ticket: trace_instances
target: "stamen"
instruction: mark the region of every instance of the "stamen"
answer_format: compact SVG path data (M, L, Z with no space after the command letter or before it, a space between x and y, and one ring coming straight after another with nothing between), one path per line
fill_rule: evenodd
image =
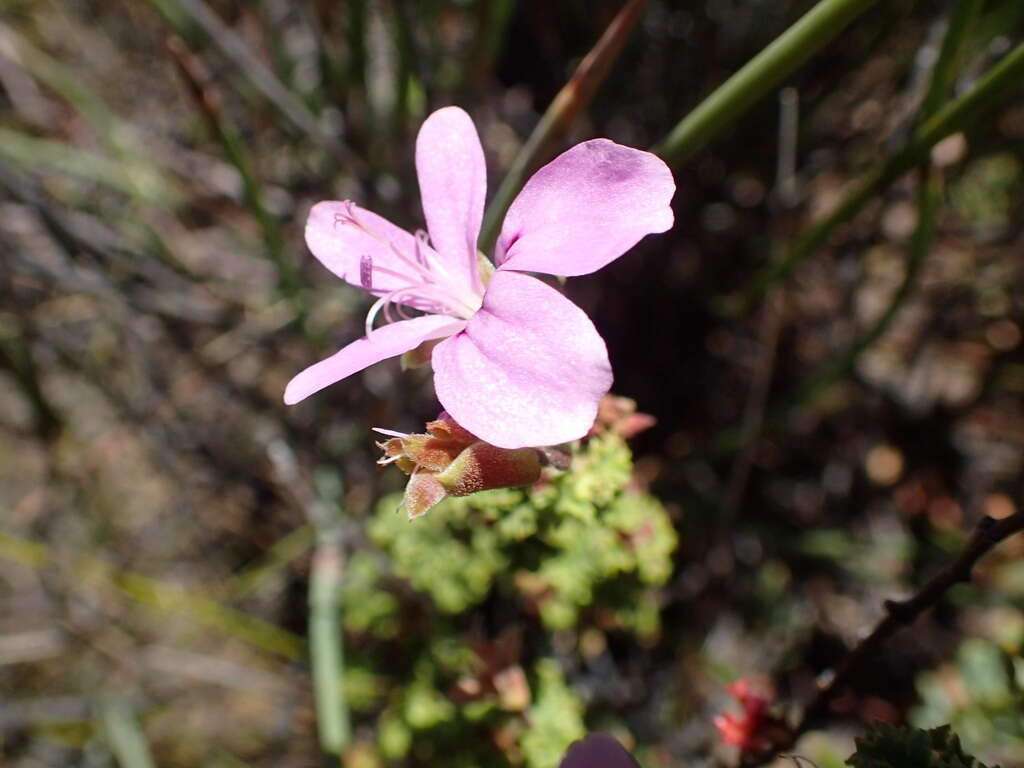
M367 253L359 257L359 279L361 287L379 297L368 312L366 320L366 335L370 336L376 316L382 311L387 322L394 322L394 312L403 320L413 319L404 307L433 314L443 314L465 318L471 317L479 306L483 293L483 287L476 268L472 269L474 296L464 297L460 280L454 281L442 261L428 257L429 238L427 233L419 229L414 235L413 255L404 252L394 243L368 228L356 215L356 206L350 201L344 201L334 216L334 225L352 225L388 248L396 256L398 269L408 267L406 273L374 263L374 258ZM406 284L391 290L375 287L374 272L379 277L386 275Z
M365 334L368 339L373 331L373 324L377 315L383 306L389 301L390 293L378 299L371 307L367 315L365 322Z
M368 291L373 291L372 281L373 261L371 256L365 254L360 257L360 283L363 288Z
M374 323L379 313L383 312L386 321L391 323L395 320L391 309L393 305L403 319L413 319L403 311L401 305L405 304L415 309L437 315L441 314L469 318L475 311L457 297L450 294L437 284L425 284L398 288L379 297L369 310L365 323L365 331L368 338L372 332Z
M357 227L365 234L390 248L395 255L405 264L411 268L427 281L432 281L433 277L427 265L418 261L411 259L397 248L394 243L384 238L366 226L355 214L355 205L350 201L343 201L344 211L336 212L334 218L335 225L342 224L350 224ZM407 276L396 273L392 273L407 280Z
M423 230L419 229L414 233L415 241L415 254L417 261L429 270L430 265L423 250L423 248L429 244L429 234Z
M399 250L395 244L389 241L387 244L393 253L398 257L400 261L408 266L420 275L427 282L434 282L434 277L428 268L416 261L410 258Z
M410 287L420 284L415 282L415 276L411 276L407 274L398 272L378 265L374 265L373 268L378 274L390 276L410 282ZM369 289L373 291L378 289Z

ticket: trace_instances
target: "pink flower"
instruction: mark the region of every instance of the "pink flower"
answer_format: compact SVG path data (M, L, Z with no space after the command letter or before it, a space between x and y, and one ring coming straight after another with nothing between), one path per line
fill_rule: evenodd
M432 361L436 393L445 410L461 425L485 442L504 448L552 445L583 437L592 425L600 398L610 389L612 375L605 345L586 314L552 287L524 272L572 276L592 273L620 256L647 234L666 231L674 221L669 204L675 189L669 168L656 156L603 139L583 141L534 174L509 208L496 245L495 268L476 248L487 190L484 154L472 120L458 107L447 107L431 114L421 128L416 145L416 165L429 236L410 233L351 202L321 201L310 211L305 238L312 253L334 274L378 297L366 320L367 335L297 375L287 386L283 400L290 405L381 360L416 350ZM373 330L378 314L391 323Z

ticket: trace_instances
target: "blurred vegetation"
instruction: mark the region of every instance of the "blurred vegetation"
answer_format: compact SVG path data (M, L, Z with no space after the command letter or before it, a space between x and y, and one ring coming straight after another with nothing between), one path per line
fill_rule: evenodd
M900 766L919 766L923 768L987 768L984 764L964 752L956 735L946 726L927 731L896 727L882 724L870 727L866 735L857 740L857 750L846 763L854 768L896 768Z
M565 285L607 339L618 391L659 421L627 446L609 433L576 447L574 470L531 488L449 500L412 525L395 513L401 473L376 468L371 425L414 431L438 414L427 373L383 363L289 410L279 400L292 374L362 333L364 299L316 265L301 242L305 213L316 200L350 198L411 230L422 225L411 155L417 126L431 109L457 102L474 116L486 150L492 195L556 95L623 5L615 0L364 0L294 3L277 0L4 0L0 17L0 683L0 764L16 766L307 766L320 761L307 636L312 553L333 542L341 553L346 693L354 732L344 765L549 765L583 729L610 729L650 768L736 762L715 739L711 716L731 706L721 685L739 676L772 677L780 702L798 706L882 613L882 600L910 592L954 554L979 516L1017 512L1024 487L1024 102L1018 89L930 152L932 208L921 207L922 175L912 172L871 188L862 208L743 313L723 313L809 224L834 210L854 183L907 146L954 2L878 3L784 81L799 102L788 197L779 195L779 101L773 89L676 171L676 226L600 272ZM821 766L840 766L869 721L954 726L967 752L990 764L1024 762L1020 707L1024 543L1008 540L921 622L893 639L833 708L829 724L794 746ZM594 135L647 148L813 5L809 0L713 0L695 5L652 0L587 107L547 138L549 154ZM985 0L963 40L944 100L964 95L1023 38L1024 6L1018 0ZM913 245L927 210L935 227L927 249Z

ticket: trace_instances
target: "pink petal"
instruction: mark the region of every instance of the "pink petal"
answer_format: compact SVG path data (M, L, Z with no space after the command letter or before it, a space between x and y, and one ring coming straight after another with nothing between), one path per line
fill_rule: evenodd
M414 236L380 216L347 201L322 201L313 206L308 217L305 232L307 245L316 258L333 273L355 286L367 288L378 294L424 281L421 272L416 266L418 249L422 260L435 264L439 257L429 245L417 242ZM363 284L369 269L370 286Z
M289 405L297 403L318 391L359 371L379 361L399 355L414 348L425 341L441 338L457 333L466 322L442 315L425 315L408 320L396 322L374 330L369 337L354 341L333 355L307 368L292 379L287 386L284 395L284 402Z
M436 391L443 406L455 421L484 441L505 449L559 444L582 437L591 428L601 397L610 389L612 375L605 344L584 312L554 289L533 277L511 272L495 272L487 289L481 309L469 320L464 331L440 343L433 352Z
M636 768L637 764L614 738L606 734L596 733L588 735L584 740L573 742L558 768Z
M623 254L647 234L666 231L673 225L673 214L669 204L676 188L671 173L662 160L650 153L619 145L607 139L596 139L576 145L539 170L527 183L509 208L497 245L497 262L500 268L568 276L587 274L596 271Z
M476 282L477 240L481 227L486 189L486 169L484 155L474 124L468 114L458 107L447 107L432 113L422 125L416 141L416 165L424 213L433 247L455 264L458 274Z

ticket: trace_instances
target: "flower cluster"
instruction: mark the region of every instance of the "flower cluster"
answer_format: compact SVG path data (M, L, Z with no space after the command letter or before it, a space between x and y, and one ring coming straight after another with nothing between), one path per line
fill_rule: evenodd
M657 156L603 139L582 142L562 154L531 177L509 208L498 237L493 264L477 250L486 193L486 171L483 150L471 118L458 107L446 107L428 116L416 141L416 165L428 234L408 232L349 201L317 203L310 212L305 237L311 252L334 274L377 297L366 319L366 335L297 375L285 388L285 403L294 403L381 360L409 353L432 363L436 394L450 417L487 444L504 449L555 445L584 437L594 420L599 401L611 386L612 374L604 342L585 313L550 285L525 273L573 276L594 272L622 255L647 234L666 231L674 221L669 204L675 189L670 169ZM437 484L423 478L425 498L438 494ZM373 328L380 316L390 324Z

